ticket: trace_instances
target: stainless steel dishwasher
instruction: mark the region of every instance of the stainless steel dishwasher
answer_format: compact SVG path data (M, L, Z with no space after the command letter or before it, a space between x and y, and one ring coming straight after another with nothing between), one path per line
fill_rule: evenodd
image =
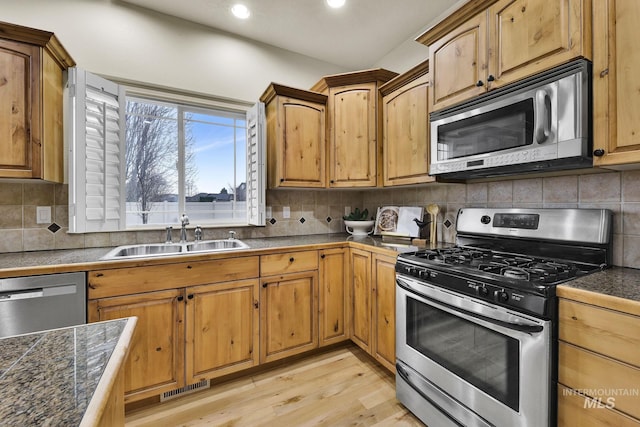
M0 279L0 338L15 335L48 329L52 329L86 323L86 285L85 273L81 272L32 276Z

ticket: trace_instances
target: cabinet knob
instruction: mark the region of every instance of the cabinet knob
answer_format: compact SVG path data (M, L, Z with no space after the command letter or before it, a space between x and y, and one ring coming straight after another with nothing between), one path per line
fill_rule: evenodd
M484 86L484 82L481 80L479 80L476 84L477 87L481 87Z
M330 180L330 182L332 185L335 181L334 180Z
M321 254L320 258L321 256L321 259L323 259L325 258L325 254Z
M492 82L495 81L495 77L493 75L489 75L487 79L488 82Z
M262 286L263 288L267 288L268 284L269 283L263 283Z
M593 151L593 155L597 157L600 157L604 155L605 154L605 150L601 149L597 149Z
M290 257L289 262L294 262L295 261L294 257Z
M184 297L182 296L178 296L177 299L177 301L182 302L184 299Z
M282 178L281 177L280 182L284 182L285 180L286 179Z
M190 300L194 298L194 296L195 295L191 294L186 297Z

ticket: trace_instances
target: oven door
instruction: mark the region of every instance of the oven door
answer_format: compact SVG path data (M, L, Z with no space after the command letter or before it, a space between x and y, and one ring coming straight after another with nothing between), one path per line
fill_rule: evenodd
M433 423L432 419L438 419L438 425L489 426L548 426L550 421L551 373L551 322L525 315L469 297L454 293L407 276L397 275L396 300L397 318L396 341L398 399L427 423ZM438 417L445 417L450 423L446 423Z

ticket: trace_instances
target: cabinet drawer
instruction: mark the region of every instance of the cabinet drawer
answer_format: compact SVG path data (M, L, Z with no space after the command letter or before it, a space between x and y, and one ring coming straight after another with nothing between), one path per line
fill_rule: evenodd
M570 389L559 385L558 388L558 427L571 427L575 426L586 427L640 427L640 421L634 419L607 407L606 399L600 402L587 398Z
M624 362L640 367L640 354L637 350L640 346L640 318L635 316L568 300L559 299L559 339Z
M607 405L636 418L640 418L640 406L638 402L640 398L640 369L634 367L563 342L559 342L559 352L558 379L561 384L595 398L601 399L603 405Z
M177 263L139 267L97 270L90 271L88 275L88 298L92 299L146 292L197 285L209 284L219 282L255 278L259 277L259 263L258 256L205 261Z
M260 257L260 276L266 276L313 270L318 270L318 258L317 251L301 251L299 252L290 252L278 254L266 255Z

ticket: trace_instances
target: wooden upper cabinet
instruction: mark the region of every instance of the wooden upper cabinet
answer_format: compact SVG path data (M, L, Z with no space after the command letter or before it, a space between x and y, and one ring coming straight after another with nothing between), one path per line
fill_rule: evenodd
M0 22L0 104L0 178L34 178L61 183L64 179L63 104L63 70L75 64L69 55L52 33Z
M265 105L267 124L267 163L268 167L267 178L269 188L291 187L324 188L326 184L326 128L325 121L327 96L319 93L310 92L275 84L271 84L261 98Z
M311 89L328 93L328 171L329 187L342 188L365 187L375 187L381 183L382 159L381 153L382 129L382 100L378 89L384 83L397 76L397 73L382 69L376 69L326 76Z
M375 187L377 182L377 122L376 118L377 106L377 86L371 83L361 85L330 88L329 93L330 128L329 151L329 182L331 187Z
M430 110L437 110L486 92L487 46L487 24L486 11L478 14L430 46L429 64L430 62L432 83Z
M429 171L429 136L428 95L429 89L428 60L381 86L380 91L383 97L383 186L390 186L431 182L436 179L428 175Z
M593 108L594 166L615 167L632 164L640 164L640 97L637 92L640 85L640 75L637 71L640 66L640 52L637 45L638 24L640 20L640 2L632 0L593 0L594 29L593 58Z
M500 87L557 66L578 57L591 58L591 6L588 0L480 0L467 3L416 39L420 42L430 46L430 63L433 86L429 103L432 112L461 102L490 90Z
M489 8L489 34L490 46L489 75L495 79L491 87L499 87L567 62L579 56L591 57L591 34L590 29L591 7L587 0L500 0Z

